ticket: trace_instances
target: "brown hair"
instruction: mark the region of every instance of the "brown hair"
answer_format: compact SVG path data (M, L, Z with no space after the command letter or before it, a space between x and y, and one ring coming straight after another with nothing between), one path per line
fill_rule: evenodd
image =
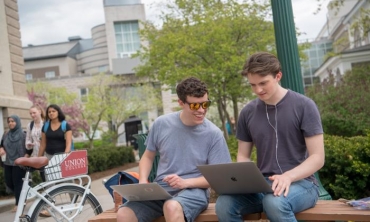
M35 108L40 111L41 117L41 118L44 122L46 117L44 109L38 104L35 104L31 106L30 109L33 108Z
M257 52L249 57L246 61L242 72L241 71L242 76L246 76L249 74L254 75L256 74L262 76L272 75L275 78L277 74L281 71L281 65L279 61L275 55L265 52Z
M204 96L208 92L206 84L200 80L194 77L189 77L189 78L182 80L177 86L176 90L178 97L181 101L186 102L187 95L188 96L198 97L199 98Z

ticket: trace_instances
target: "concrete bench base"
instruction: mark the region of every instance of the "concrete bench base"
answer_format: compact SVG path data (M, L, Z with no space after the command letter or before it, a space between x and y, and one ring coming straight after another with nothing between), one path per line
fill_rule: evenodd
M296 214L296 218L299 220L312 221L333 221L338 220L361 221L370 221L370 210L357 210L341 202L337 201L323 200L319 200L315 207L302 212ZM216 222L218 221L217 217L215 213L215 204L210 202L208 209L204 211L197 217L196 222ZM116 222L116 214L113 209L105 211L104 212L88 220L88 222ZM266 215L262 213L258 213L258 214L245 215L244 220L248 221L255 220L267 220ZM165 222L164 216L155 220L154 222Z

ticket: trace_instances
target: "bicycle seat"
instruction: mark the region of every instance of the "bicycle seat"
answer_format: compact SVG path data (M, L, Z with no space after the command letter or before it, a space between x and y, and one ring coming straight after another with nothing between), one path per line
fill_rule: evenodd
M42 167L47 165L49 160L48 161L47 157L43 156L44 157L28 157L30 158L25 157L21 157L16 159L15 162L16 165L26 166L38 169Z

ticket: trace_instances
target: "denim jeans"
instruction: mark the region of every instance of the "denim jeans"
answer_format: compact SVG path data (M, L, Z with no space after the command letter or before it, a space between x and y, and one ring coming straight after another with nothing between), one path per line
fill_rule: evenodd
M264 212L271 222L293 222L297 221L294 214L312 207L315 206L318 199L318 186L312 182L305 179L303 179L291 184L287 198L282 195L276 196L270 193L262 194L264 193L231 195L220 195L217 200L216 205L216 213L220 222L243 222L243 215ZM272 183L266 178L270 184Z

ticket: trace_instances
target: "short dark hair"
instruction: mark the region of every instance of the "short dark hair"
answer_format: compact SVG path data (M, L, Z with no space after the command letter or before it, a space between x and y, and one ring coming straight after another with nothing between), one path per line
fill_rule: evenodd
M242 76L246 76L249 74L254 75L256 74L262 76L272 75L274 78L281 70L281 65L279 61L275 55L265 52L257 52L249 57L246 61L243 68L243 71L241 72Z
M53 108L53 109L57 110L58 114L58 119L61 123L64 119L65 121L65 116L61 109L58 105L54 104L52 104L48 106L46 110L46 121L49 121L50 120L48 114L48 112L49 108Z
M181 101L186 102L187 95L188 96L198 97L202 97L208 92L206 84L197 78L193 77L189 77L181 81L177 86L176 90L178 97Z

